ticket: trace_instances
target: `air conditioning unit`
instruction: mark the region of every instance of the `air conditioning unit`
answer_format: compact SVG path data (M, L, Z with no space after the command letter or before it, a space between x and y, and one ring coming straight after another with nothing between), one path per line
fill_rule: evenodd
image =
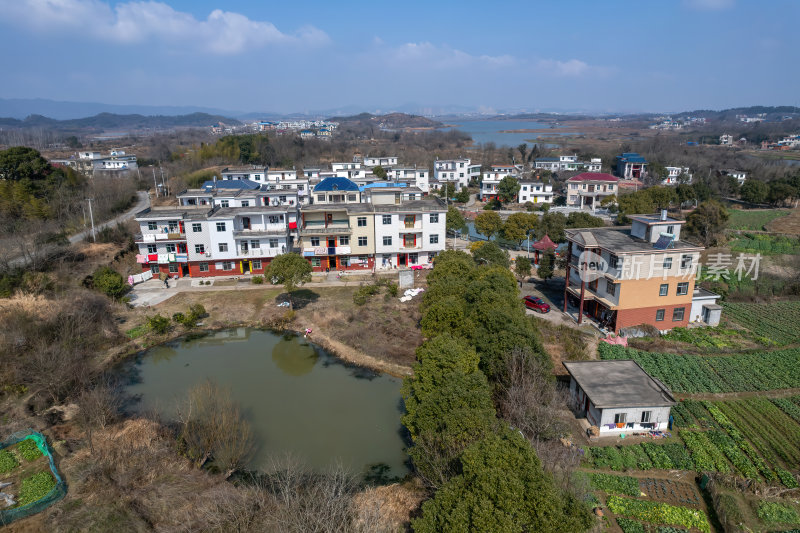
M211 252L205 252L204 255L206 257L211 257L212 253L211 255Z

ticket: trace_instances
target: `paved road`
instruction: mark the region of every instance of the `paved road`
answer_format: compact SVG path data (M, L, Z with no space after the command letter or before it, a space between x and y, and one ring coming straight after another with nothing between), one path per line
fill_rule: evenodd
M95 226L95 231L99 231L104 228L115 225L131 218L138 212L144 209L150 205L150 199L148 193L143 191L137 191L137 202L133 207L124 213L108 221L102 223ZM90 228L68 238L71 244L75 244L83 240L92 233Z
M131 218L138 212L144 209L150 205L149 195L145 192L137 191L137 201L135 205L127 211L110 220L101 223L95 226L95 230L98 231L105 227L115 225ZM25 268L30 260L21 255L8 260L8 267L13 268ZM83 240L92 233L90 228L73 235L68 238L69 244L75 244ZM53 245L52 247L36 251L36 255L43 258L51 250L56 248Z

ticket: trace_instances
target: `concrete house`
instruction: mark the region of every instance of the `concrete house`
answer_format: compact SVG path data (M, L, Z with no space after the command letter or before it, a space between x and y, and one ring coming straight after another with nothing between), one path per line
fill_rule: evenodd
M620 178L627 179L638 179L643 178L646 173L647 162L644 157L637 153L624 153L617 156L617 174Z
M670 410L677 402L666 386L646 373L634 360L604 360L602 361L575 361L562 363L570 375L570 398L571 406L579 417L585 417L589 424L598 428L601 436L624 433L668 430Z
M518 202L523 204L529 201L535 204L549 203L553 203L553 193L552 184L536 180L520 180L520 190L518 194Z
M617 177L605 173L585 172L572 177L567 180L567 206L585 208L583 207L591 207L593 212L599 205L603 198L618 194L618 188L620 181Z

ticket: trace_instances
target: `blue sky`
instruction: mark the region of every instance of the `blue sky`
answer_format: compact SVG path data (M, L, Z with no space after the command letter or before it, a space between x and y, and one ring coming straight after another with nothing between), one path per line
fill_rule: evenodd
M800 3L794 0L557 1L540 2L416 1L271 1L169 0L158 2L88 0L0 0L0 36L5 74L0 97L87 101L117 104L188 105L247 111L307 112L348 106L385 111L412 103L424 107L455 105L486 110L508 110L673 111L753 105L800 105L799 31Z

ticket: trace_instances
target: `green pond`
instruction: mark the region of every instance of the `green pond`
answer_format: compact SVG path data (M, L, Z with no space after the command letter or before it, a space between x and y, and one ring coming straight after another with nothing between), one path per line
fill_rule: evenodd
M345 364L300 336L246 328L238 328L210 333L200 338L179 340L145 351L129 365L130 382L125 391L135 399L132 409L139 412L154 411L167 420L174 419L178 407L193 386L206 380L228 387L254 431L257 450L249 465L252 470L269 471L272 459L280 460L288 453L312 469L320 471L338 463L354 472L365 472L374 465L387 465L391 476L404 476L407 471L401 422L402 404L400 392L401 380Z

